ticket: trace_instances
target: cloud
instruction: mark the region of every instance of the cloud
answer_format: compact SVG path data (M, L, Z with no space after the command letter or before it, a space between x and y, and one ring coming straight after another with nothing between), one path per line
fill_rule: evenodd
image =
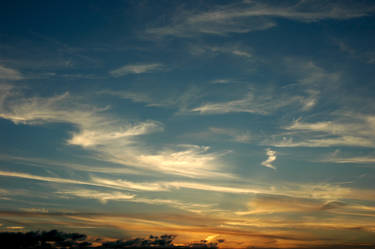
M138 203L142 203L150 205L161 205L173 207L179 209L190 212L196 213L200 213L206 210L212 210L212 204L203 204L187 202L175 200L168 199L146 198L137 196L133 194L126 193L115 191L102 191L85 189L77 189L55 192L59 195L64 198L76 197L81 198L90 199L94 199L99 201L105 205L108 201L124 201ZM29 209L21 209L22 211L31 212L36 212L39 210ZM166 192L166 189L161 190ZM154 189L150 191L155 191Z
M358 164L371 164L375 163L375 157L367 156L364 156L360 157L333 157L326 159L321 160L324 162L342 163L343 164L347 163Z
M114 180L94 177L90 180L78 180L70 179L55 177L41 176L33 174L17 172L5 171L0 171L0 176L21 178L26 179L55 183L63 184L84 185L90 186L103 187L111 189L123 190L138 191L168 191L167 187L160 183L151 183L139 182L139 183L123 180ZM5 192L6 194L9 192Z
M174 181L168 182L133 182L121 179L112 179L96 177L91 177L91 180L85 181L70 179L55 177L41 176L32 174L16 172L6 171L0 171L0 176L21 178L26 179L48 182L65 184L84 185L90 186L103 187L111 189L123 190L138 191L143 191L160 192L169 191L173 189L178 189L182 188L200 190L219 192L228 193L260 193L262 190L258 190L249 188L242 188L219 186L215 185L205 184L194 182Z
M113 70L109 72L113 77L119 77L124 76L130 74L137 74L148 73L158 71L160 71L164 69L164 67L162 64L158 63L152 63L150 64L142 64L130 65L126 65L117 69Z
M215 153L211 153L207 151L211 148L207 146L185 145L180 145L181 150L171 150L167 149L156 154L146 154L140 155L136 158L140 164L145 165L151 166L164 172L168 172L174 174L193 177L199 178L214 177L214 176L219 177L221 174L221 177L225 177L225 174L215 171L219 166L217 160L220 156L226 154Z
M80 190L62 191L57 192L57 194L64 195L79 197L79 198L96 199L103 203L104 204L108 202L110 200L120 201L133 199L136 196L131 194L119 192L105 192L92 190L82 189L78 189Z
M61 183L74 184L93 185L92 183L82 181L69 179L53 177L49 177L41 176L25 173L16 172L4 171L0 171L0 176L13 177L27 179L42 181L48 182Z
M276 167L271 164L276 160L277 156L276 155L276 151L274 151L269 148L267 148L266 151L266 155L268 156L267 160L263 161L262 164L264 166L269 168L276 169Z
M119 91L105 90L98 93L100 94L104 94L118 97L123 99L127 99L132 101L136 103L145 103L147 107L160 107L178 109L180 114L186 111L191 104L196 102L204 95L201 87L194 86L190 86L182 92L177 92L173 94L169 95L165 95L166 91L163 91L163 94L161 96L154 92L136 91L138 92L130 91Z
M140 136L163 131L164 127L160 122L149 120L137 122L120 119L108 113L109 107L99 108L81 103L80 99L66 93L46 98L36 97L25 98L20 94L15 94L13 89L5 88L1 95L0 117L10 120L16 124L40 125L46 123L56 123L60 122L71 124L76 128L66 142L70 145L79 146L95 152L96 159L131 167L147 169L155 172L201 178L212 177L225 177L230 176L216 171L219 166L218 160L225 152L219 153L209 152L208 146L183 145L171 146L171 148L160 148L156 150L145 146L140 141Z
M278 4L272 4L262 1L243 1L224 5L218 5L205 11L179 11L172 19L169 25L158 27L154 27L147 30L146 33L160 37L165 36L190 37L196 35L227 35L233 33L247 33L253 31L269 29L277 25L276 18L280 18L289 19L302 22L314 22L327 19L331 19L342 20L362 17L374 12L375 7L362 4L350 4L344 2L309 1L285 2Z
M24 229L26 227L20 226L8 226L5 228L9 229L14 230Z
M57 167L62 168L67 168L78 171L90 172L103 173L111 172L115 174L140 175L145 175L152 174L152 172L147 172L138 170L134 168L125 167L124 164L118 167L107 165L100 165L84 164L72 162L52 160L43 158L26 157L9 155L0 154L0 161L8 161L17 162L21 163L25 165L41 167L46 168L53 168L53 169Z
M232 140L236 142L243 143L249 143L251 140L251 136L250 132L246 131L240 131L233 129L225 128L211 127L208 130L216 135L223 135L228 137Z
M0 176L13 177L62 184L66 184L90 186L117 190L137 192L168 192L181 189L187 189L212 192L236 194L262 194L288 196L302 198L307 198L329 200L351 199L354 200L371 200L375 198L374 192L369 189L358 189L329 184L323 182L316 184L298 184L284 183L280 185L270 186L257 185L249 186L228 186L211 183L206 183L190 181L174 181L134 182L123 179L112 179L93 176L88 180L78 180L54 177L42 176L32 174L6 171L0 171ZM94 196L92 191L86 195ZM105 194L102 199L107 197ZM8 195L9 192L4 193Z
M366 63L373 64L375 63L375 52L370 50L366 51L359 51L356 49L350 46L346 43L342 41L336 41L337 44L339 48L342 52L346 54L350 57L354 59L357 59L361 61Z
M19 208L20 211L28 212L43 213L47 213L49 212L48 209L44 208Z
M162 126L160 123L153 121L147 121L142 123L134 125L130 125L117 128L117 131L112 132L106 130L111 127L105 127L103 130L101 129L96 130L92 129L83 130L78 133L73 133L73 137L66 142L72 145L78 145L84 147L88 147L107 144L119 139L125 139L130 138L141 135L162 130Z
M138 182L133 182L121 179L111 179L96 177L91 177L92 182L100 186L106 186L117 189L125 189L135 191L168 191L168 188L157 182L153 183L142 182L136 183Z
M136 198L129 201L132 201L130 202L143 203L153 205L164 205L169 206L193 213L201 213L205 211L211 212L213 211L212 206L214 205L210 204L204 204L187 202L175 200L167 199L158 199L140 198Z
M299 119L288 126L284 127L285 130L293 131L295 138L283 136L282 140L271 144L277 147L319 147L342 146L369 147L375 147L375 116L371 115L344 113L340 114L336 115L336 120L329 121L309 122L303 122Z
M250 59L248 58L253 58L253 54L249 51L250 49L240 44L229 44L221 46L215 46L197 45L195 44L189 47L190 51L193 55L200 55L204 54L213 55L225 54L240 57Z
M5 67L6 66L0 65L0 80L11 80L9 81L16 80L22 80L24 78L22 74L18 71L14 69Z
M332 98L332 92L336 92L338 90L341 78L341 73L337 72L330 72L319 66L313 61L299 58L287 57L283 61L284 70L296 78L296 83L285 86L289 91L294 91L298 94L298 101L301 106L301 111L309 111L314 108L323 97L327 97Z
M273 96L264 94L260 95L254 93L250 92L242 98L225 102L207 103L200 106L192 109L191 112L198 112L201 114L215 114L238 113L251 113L255 114L266 115L278 109L289 105L297 101L297 98L294 97L284 98L284 96L278 96L280 97L275 99Z
M257 196L248 203L250 211L239 212L236 214L243 215L257 214L268 213L274 213L297 212L302 212L307 213L312 212L325 211L343 207L347 204L337 201L332 201L324 202L320 200L308 199L292 197L282 196Z

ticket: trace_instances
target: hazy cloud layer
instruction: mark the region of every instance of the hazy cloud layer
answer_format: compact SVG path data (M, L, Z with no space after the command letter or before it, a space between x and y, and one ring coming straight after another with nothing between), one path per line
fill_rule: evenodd
M342 20L362 17L374 12L374 8L369 8L365 5L358 4L347 2L331 2L329 3L321 1L286 1L276 5L266 1L243 1L243 2L224 5L218 5L206 11L191 11L187 10L181 14L181 12L172 19L171 24L165 26L150 28L145 32L159 37L164 36L189 37L196 35L228 35L232 33L246 33L254 31L269 29L277 26L276 18L281 18L290 19L302 22L316 22L321 20L330 19Z

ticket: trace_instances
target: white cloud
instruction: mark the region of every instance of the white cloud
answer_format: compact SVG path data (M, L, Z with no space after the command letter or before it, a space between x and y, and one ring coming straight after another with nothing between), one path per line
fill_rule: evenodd
M82 181L78 180L67 179L63 178L53 177L40 176L26 173L16 172L4 171L0 171L0 176L13 177L27 179L41 181L57 183L69 184L88 185L96 185L89 182Z
M20 72L14 69L8 68L4 66L0 65L0 80L22 80L24 78Z
M348 163L351 164L371 164L375 163L375 156L371 155L363 156L355 156L357 157L349 156L342 156L340 150L335 150L334 152L329 154L329 156L318 161L325 162L335 163L344 164Z
M57 192L57 194L64 195L73 196L83 198L92 199L96 199L103 203L104 204L111 200L120 201L129 200L134 198L136 196L130 194L119 192L105 192L92 190L82 189L78 189L80 190L62 191Z
M266 153L266 154L268 157L264 162L263 160L262 165L269 168L276 169L276 167L271 164L276 160L277 157L276 152L276 151L271 150L273 149L267 148Z
M92 177L91 179L93 183L98 185L101 186L105 186L116 189L124 189L134 191L168 191L168 188L157 182L156 183L140 182L138 183L120 179L109 179L97 177Z
M256 94L250 92L242 98L225 102L207 103L195 108L190 111L194 112L198 112L201 114L214 114L237 113L243 112L246 113L251 113L265 115L269 114L278 109L289 105L299 100L299 97L288 96L288 98L285 96L279 96L276 99L275 96L269 95L265 95L264 93Z
M142 203L150 205L162 205L169 206L183 210L196 213L200 213L205 210L210 208L213 206L210 204L201 204L197 203L185 202L177 200L167 199L161 199L153 198L153 199L141 197L132 194L124 193L116 191L102 191L83 189L73 189L75 190L61 191L55 192L64 198L75 197L89 199L94 199L99 201L105 205L108 201L124 201L138 203ZM30 212L29 209L23 209L21 210Z
M236 194L257 194L276 195L303 198L329 200L351 199L354 200L373 200L375 197L373 190L369 189L357 189L335 184L329 184L322 182L313 184L303 183L305 184L284 183L277 186L262 185L246 186L241 185L237 186L228 186L209 183L205 183L189 181L166 181L144 182L133 182L122 179L109 179L94 177L90 180L86 181L54 177L49 177L17 172L0 171L0 176L13 177L62 184L78 185L99 187L116 190L113 195L108 191L97 192L93 191L65 191L67 195L74 195L78 197L96 199L104 201L107 200L114 200L118 199L125 200L137 200L130 196L134 194L125 194L118 191L147 192L167 192L180 189L189 189L201 191ZM105 193L99 195L98 193Z
M67 140L67 144L79 146L95 152L96 159L117 163L129 167L141 168L161 173L183 175L183 176L204 178L209 177L227 177L228 175L216 171L220 164L218 160L222 153L213 153L208 151L208 147L202 146L189 146L179 145L175 146L171 149L163 147L164 148L153 149L152 146L146 146L140 141L139 136L155 132L163 131L163 125L157 121L149 120L141 122L131 122L127 120L119 119L108 113L108 107L102 108L97 108L81 103L79 99L72 96L68 93L46 98L36 97L26 98L19 94L12 94L13 89L8 89L1 94L5 98L0 106L0 117L13 121L16 124L22 123L24 124L35 125L54 122L60 122L72 124L76 127L76 131L71 133L71 138Z
M109 72L113 77L119 77L130 74L137 74L148 73L158 71L160 71L164 69L164 67L162 64L158 63L153 63L149 64L140 64L130 65L126 65L117 69L113 70Z
M68 140L68 143L72 145L78 145L84 147L89 147L99 145L104 145L115 141L121 139L125 139L145 134L152 132L160 131L163 129L161 124L157 122L153 121L147 121L142 123L134 125L125 125L122 127L112 127L108 126L104 127L97 127L100 129L91 129L83 130L77 133L73 133L72 138ZM117 128L117 131L113 131L109 128Z
M336 116L336 120L331 121L309 122L302 122L299 120L294 121L291 125L284 127L285 129L293 132L294 136L287 137L283 136L282 140L272 143L274 146L281 147L319 147L340 146L375 147L375 116L371 115L366 115L347 113L349 114L341 114Z
M294 91L300 95L298 96L302 111L308 111L315 107L318 103L318 100L323 96L327 96L332 97L332 92L337 91L340 83L341 74L337 72L329 72L312 61L298 58L294 58L288 57L283 60L283 64L287 72L297 78L296 83L285 86L291 91Z
M271 5L261 1L250 1L248 2L233 3L225 5L219 5L204 12L190 11L180 12L175 15L169 25L165 26L148 29L147 33L158 36L168 36L187 37L201 34L218 35L226 35L232 33L245 33L258 30L270 29L278 24L271 18L282 18L305 22L313 22L328 19L332 19L343 20L365 16L370 13L374 12L374 8L358 4L353 4L349 5L341 2L305 1L301 1L290 4L284 3Z
M363 164L371 164L375 163L375 157L371 157L365 156L367 157L357 157L339 158L333 158L327 161L338 163L346 163Z

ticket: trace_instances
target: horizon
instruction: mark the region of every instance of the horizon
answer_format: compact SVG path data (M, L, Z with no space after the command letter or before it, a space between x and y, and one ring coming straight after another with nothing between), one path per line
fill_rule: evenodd
M337 1L315 0L228 0L186 1L182 0L66 1L29 1L16 0L1 2L0 18L0 232L58 231L85 234L89 237L128 240L151 236L176 235L172 243L186 245L193 241L215 243L220 248L330 248L336 246L366 248L375 244L375 2L371 0L347 0Z

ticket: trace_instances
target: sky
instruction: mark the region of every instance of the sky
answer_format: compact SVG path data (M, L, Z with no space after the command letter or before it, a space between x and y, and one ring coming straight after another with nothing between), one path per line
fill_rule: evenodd
M174 234L178 243L204 240L218 242L220 248L237 248L258 247L289 248L339 244L346 245L366 245L375 243L375 5L372 0L346 1L303 0L269 1L252 0L234 1L148 1L23 1L1 1L0 15L0 231L23 231L57 229L110 238L128 238L151 235Z

